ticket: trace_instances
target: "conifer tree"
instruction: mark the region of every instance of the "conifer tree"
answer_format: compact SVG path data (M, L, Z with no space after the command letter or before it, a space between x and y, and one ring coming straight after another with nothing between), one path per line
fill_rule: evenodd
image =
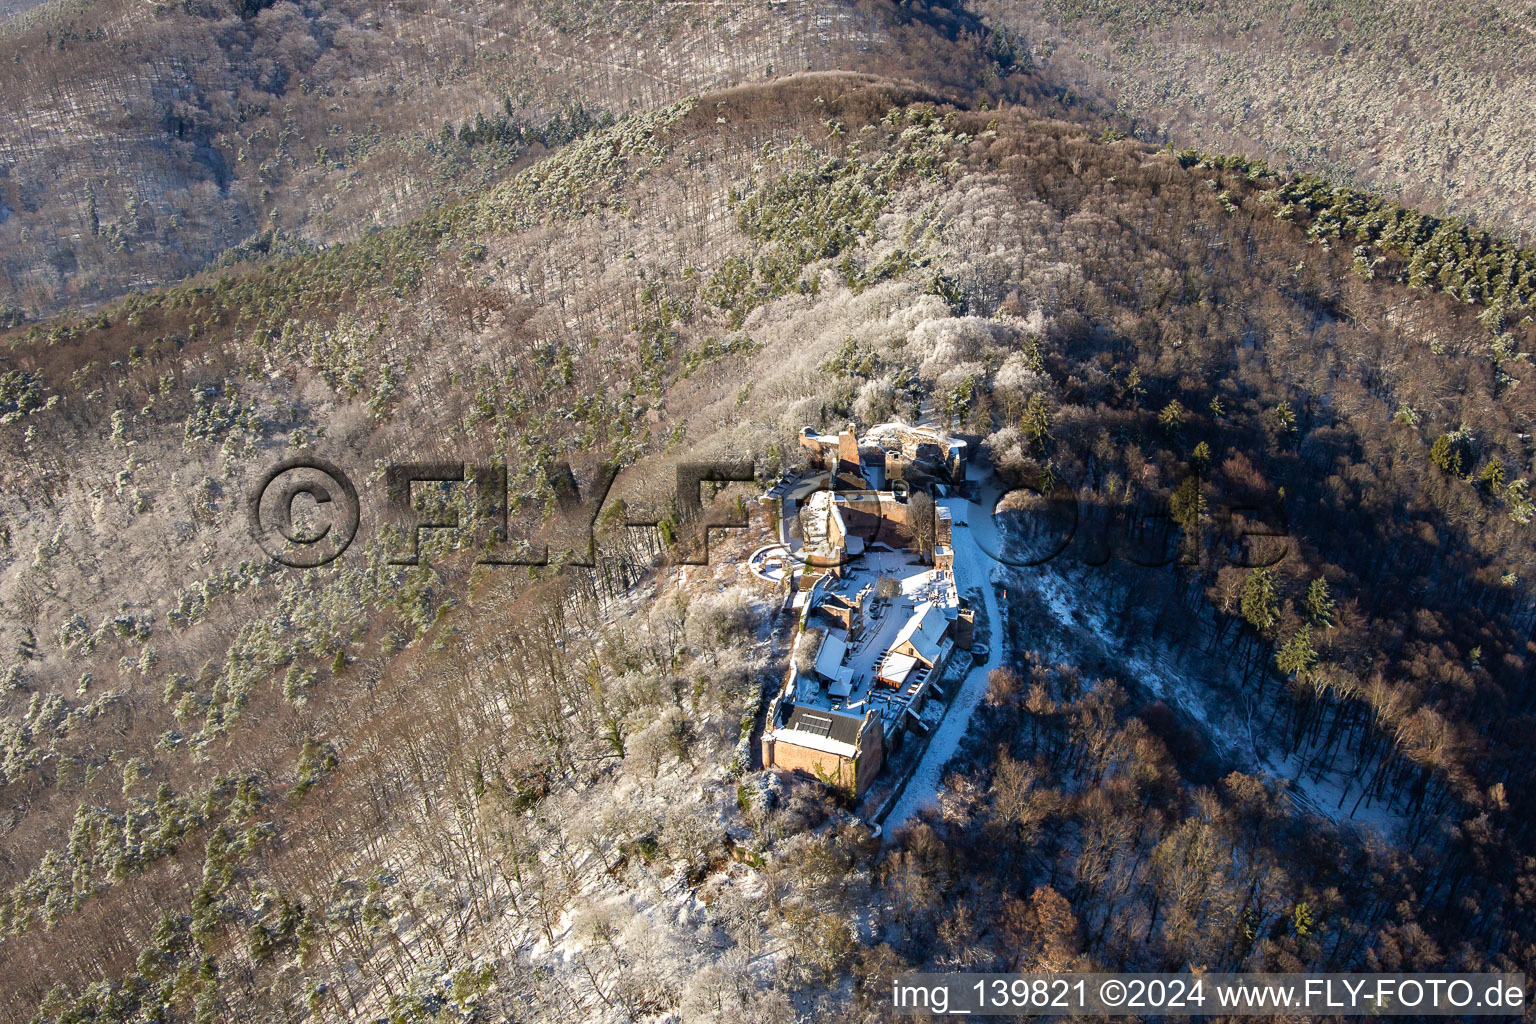
M1304 605L1312 624L1321 628L1325 628L1333 624L1334 612L1334 602L1325 578L1319 577L1311 582L1304 600Z
M1244 581L1240 605L1242 617L1255 629L1261 632L1268 630L1278 621L1279 613L1272 569L1266 567L1253 569Z
M1287 640L1276 653L1275 658L1276 664L1282 673L1295 679L1306 679L1315 667L1318 659L1311 640L1311 626L1304 625Z

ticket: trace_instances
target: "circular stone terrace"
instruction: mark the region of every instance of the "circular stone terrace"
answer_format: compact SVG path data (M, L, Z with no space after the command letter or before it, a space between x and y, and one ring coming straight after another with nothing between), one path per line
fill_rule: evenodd
M770 544L757 549L749 556L748 567L751 573L759 578L776 584L783 583L802 565L793 555L789 547L783 544Z

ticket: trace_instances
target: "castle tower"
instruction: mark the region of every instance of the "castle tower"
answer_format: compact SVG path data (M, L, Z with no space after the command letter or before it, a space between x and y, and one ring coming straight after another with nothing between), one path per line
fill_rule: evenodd
M859 448L856 434L851 425L838 434L838 463L837 474L847 473L860 474L861 470Z

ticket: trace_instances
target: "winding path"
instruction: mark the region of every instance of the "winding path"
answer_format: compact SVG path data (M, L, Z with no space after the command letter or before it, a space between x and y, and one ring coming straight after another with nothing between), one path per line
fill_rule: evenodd
M900 827L911 815L934 802L946 768L968 730L972 714L987 692L989 672L1001 666L1004 646L994 575L998 562L977 543L976 532L982 533L982 544L990 543L995 551L999 540L992 514L998 496L994 484L973 479L973 485L979 488L979 501L973 502L959 498L944 498L937 504L950 509L954 518L953 541L957 582L963 591L974 588L981 592L989 638L987 661L975 665L963 681L900 796L881 826L885 835Z

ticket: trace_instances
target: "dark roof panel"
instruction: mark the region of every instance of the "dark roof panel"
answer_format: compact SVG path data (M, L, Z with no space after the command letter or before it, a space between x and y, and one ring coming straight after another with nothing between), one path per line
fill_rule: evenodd
M831 711L799 705L791 705L785 724L787 728L801 731L856 746L863 718Z

